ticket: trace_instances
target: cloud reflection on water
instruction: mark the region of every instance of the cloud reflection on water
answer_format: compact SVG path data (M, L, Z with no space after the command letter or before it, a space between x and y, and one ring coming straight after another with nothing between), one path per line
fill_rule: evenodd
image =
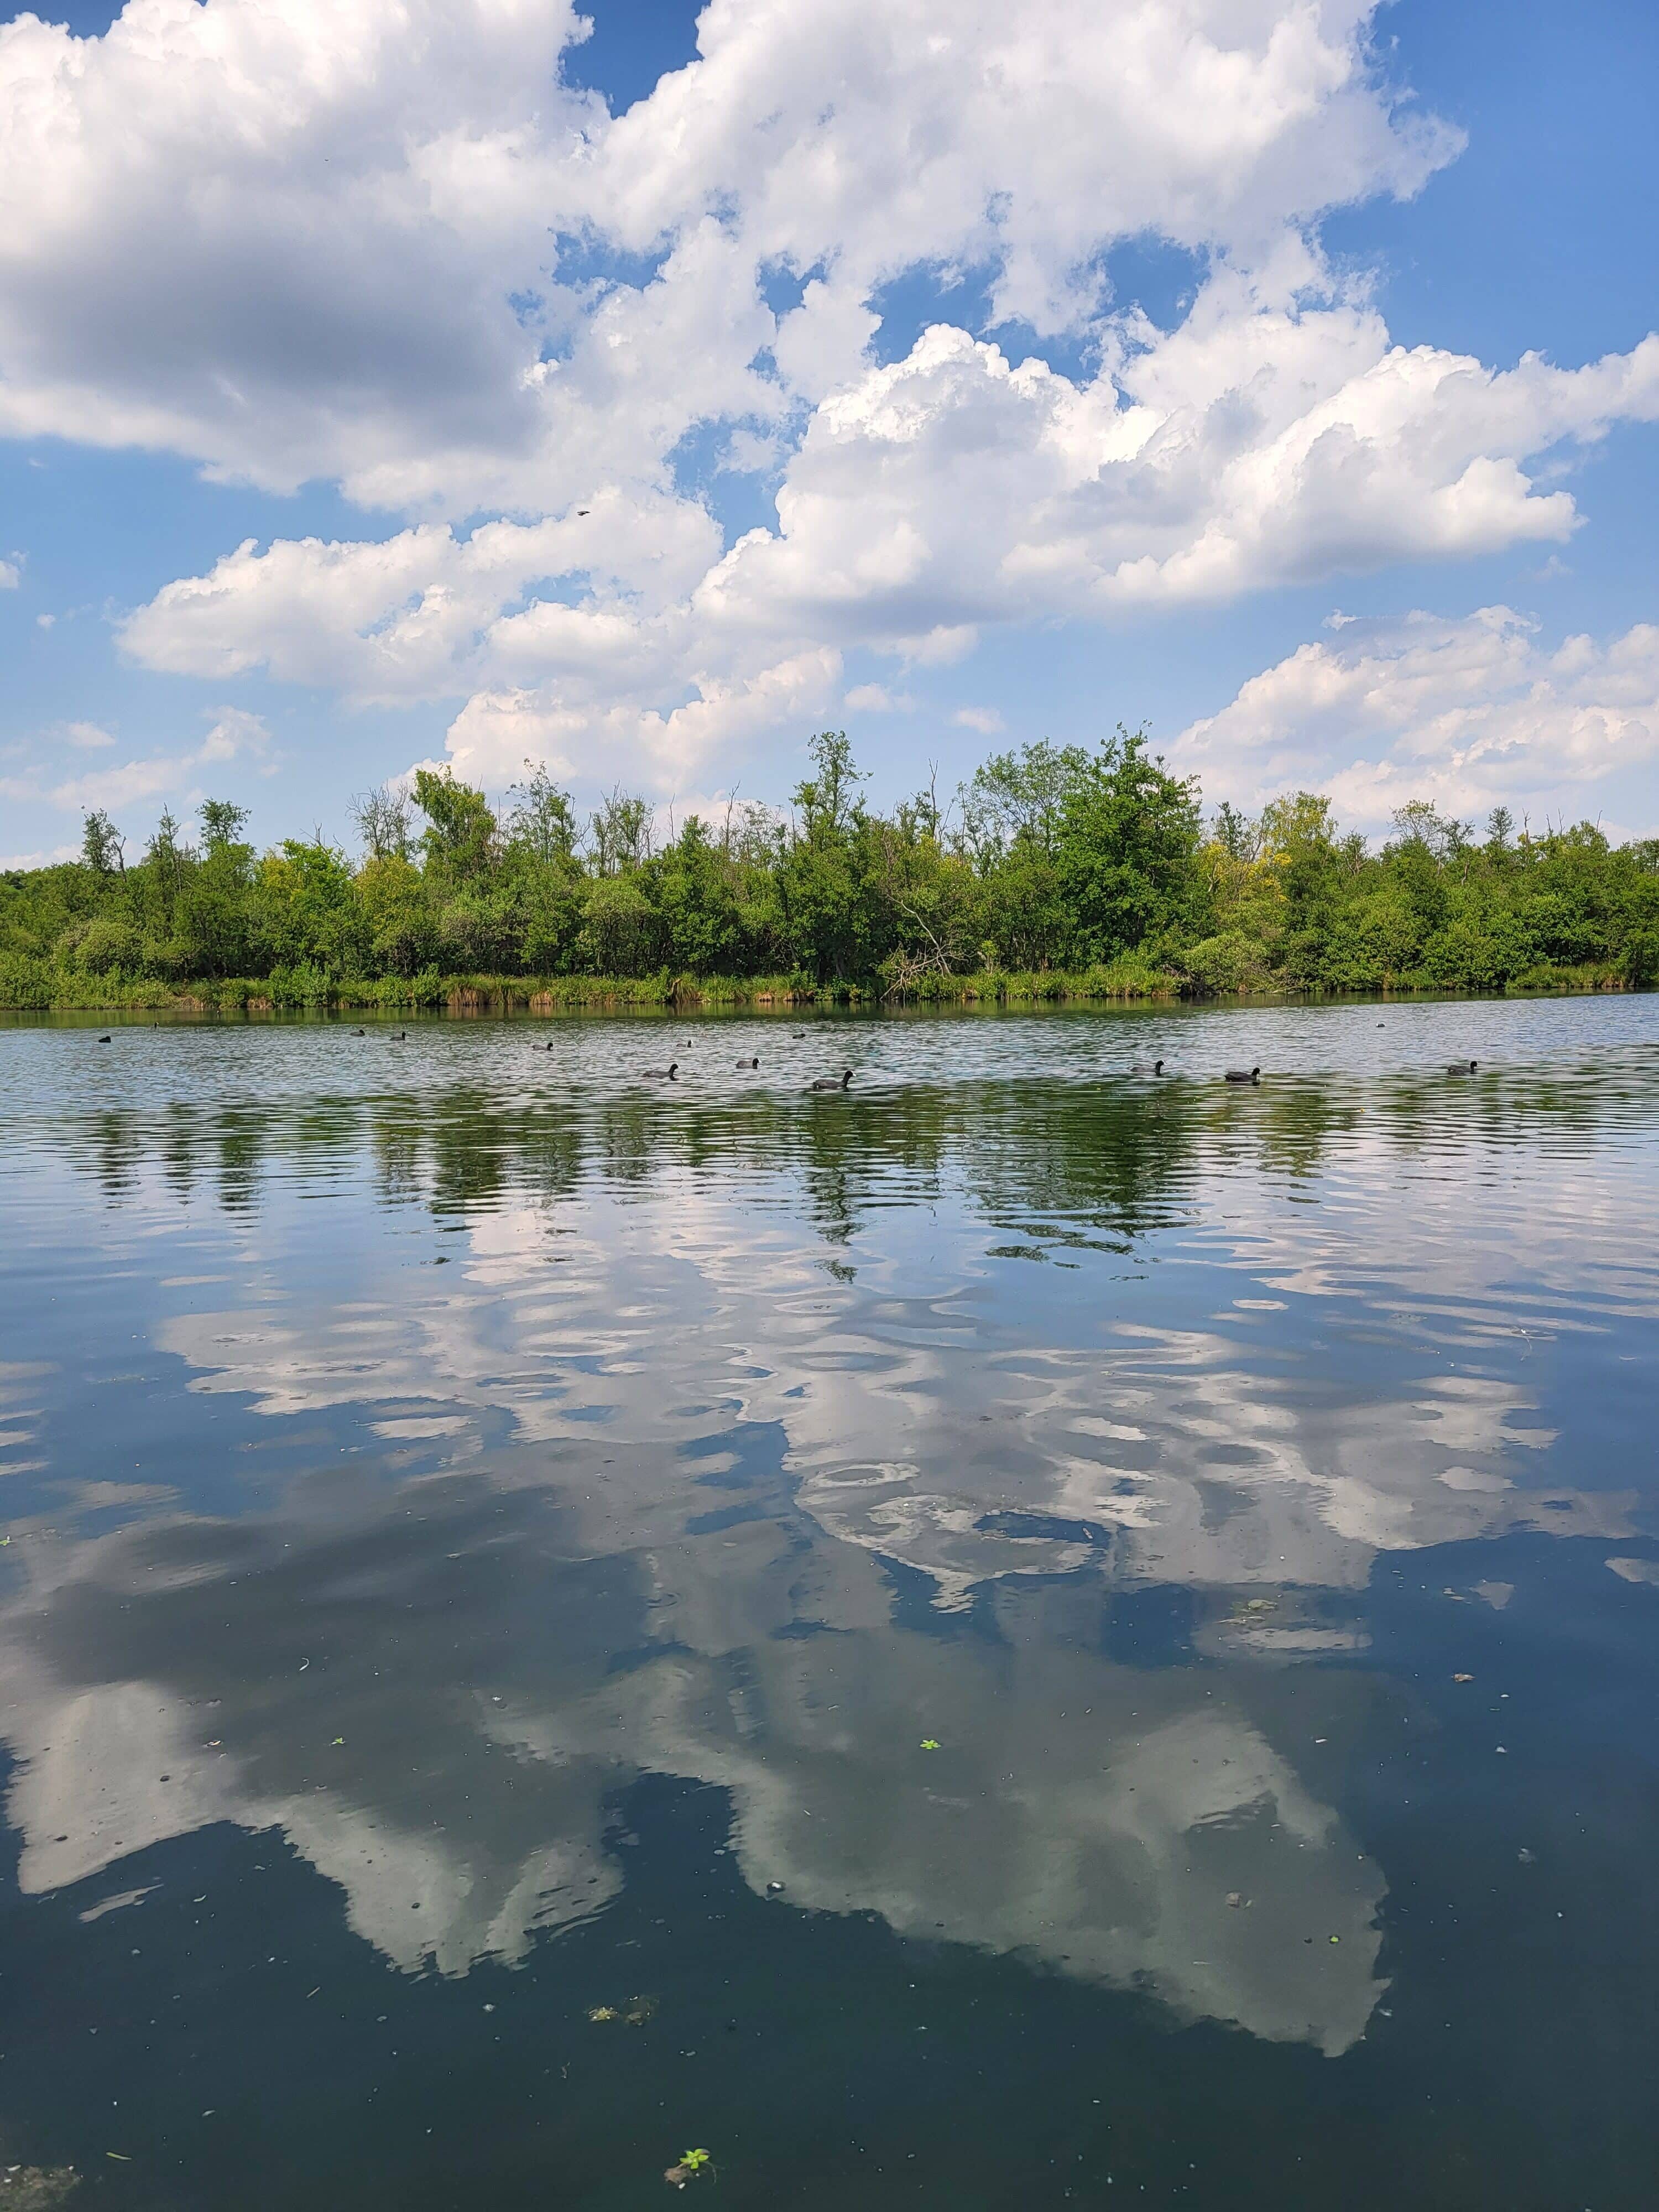
M279 1110L202 1145L224 1227L191 1218L234 1294L156 1299L144 1329L188 1376L177 1507L151 1490L65 1492L130 1522L27 1547L27 1578L0 1617L25 1890L63 1887L212 1820L274 1828L343 1891L351 1926L398 1965L458 1972L598 1912L623 1881L617 1796L640 1774L668 1771L730 1790L738 1864L757 1893L1028 1958L1067 1973L1153 1990L1174 2012L1343 2051L1376 2003L1382 1879L1333 1805L1340 1755L1387 1686L1351 1668L1318 1671L1321 1759L1295 1676L1365 1648L1364 1592L1378 1557L1524 1529L1625 1537L1637 1504L1562 1457L1539 1342L1611 1327L1652 1298L1652 1179L1628 1136L1650 1113L1642 1086L1600 1080L1516 1086L1511 1101L1312 1087L1241 1113L1197 1091L961 1084L809 1115L751 1097L663 1113L632 1100L344 1103L302 1120ZM139 1262L179 1235L191 1177L174 1113L161 1151L143 1115L72 1130L61 1148L104 1192L103 1258ZM222 1446L221 1413L238 1429L325 1419L349 1443L241 1513L192 1504L189 1462ZM1179 1665L1114 1651L1119 1608L1160 1589L1187 1606Z

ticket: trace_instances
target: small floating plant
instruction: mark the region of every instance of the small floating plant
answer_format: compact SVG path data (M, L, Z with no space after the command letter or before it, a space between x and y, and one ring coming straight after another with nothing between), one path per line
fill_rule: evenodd
M707 2174L712 2178L714 2171L710 2153L705 2148L692 2148L683 2152L678 2161L665 2170L664 2179L672 2185L682 2189L691 2180Z

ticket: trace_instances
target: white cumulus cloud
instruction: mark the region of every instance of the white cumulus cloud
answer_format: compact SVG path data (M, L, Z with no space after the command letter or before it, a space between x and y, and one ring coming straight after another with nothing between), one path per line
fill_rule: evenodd
M582 24L568 0L131 0L103 39L22 17L0 34L0 432L167 449L222 477L279 489L321 478L394 520L354 539L246 543L134 611L121 635L135 663L220 683L257 671L375 702L453 702L449 752L471 773L515 771L526 749L600 776L626 769L667 792L834 704L849 650L942 665L998 624L1134 617L1394 561L1457 558L1571 534L1577 514L1553 449L1659 411L1659 339L1589 366L1488 365L1430 346L1395 347L1360 282L1333 273L1317 242L1322 214L1369 195L1413 193L1461 142L1387 84L1370 46L1375 0L709 0L694 59L619 118L560 74ZM1193 256L1192 295L1174 328L1158 330L1112 290L1112 249L1150 234ZM708 502L733 472L765 484L775 516L728 544ZM934 301L933 326L878 348L898 279Z
M778 490L778 528L750 531L722 556L711 518L684 499L617 495L542 524L489 523L463 538L447 525L423 524L381 543L245 544L204 577L172 584L125 626L127 650L150 666L218 678L258 667L372 701L471 695L454 726L451 750L479 774L541 744L568 766L616 756L670 782L720 753L821 709L846 650L860 646L922 663L955 658L986 625L1204 601L1398 558L1468 555L1571 533L1576 510L1567 491L1535 489L1524 465L1567 434L1593 439L1620 415L1659 411L1659 342L1575 371L1529 359L1501 374L1462 356L1391 347L1376 314L1353 301L1294 308L1224 276L1177 332L1079 382L945 325L927 331L900 363L870 370L817 409Z
M175 754L140 757L116 765L54 780L56 746L65 744L80 750L112 747L115 739L90 721L66 724L50 733L54 744L45 762L24 776L0 779L0 795L24 801L43 801L64 810L118 809L156 799L192 797L198 790L201 771L266 751L270 732L260 716L234 706L217 710L200 745Z
M1386 627L1345 622L1330 642L1310 643L1246 683L1220 714L1193 724L1170 749L1172 765L1201 775L1206 795L1254 803L1297 784L1331 792L1342 818L1372 830L1386 825L1394 810L1412 799L1427 798L1454 816L1476 817L1499 802L1541 818L1582 816L1598 782L1659 757L1659 626L1641 623L1606 641L1576 635L1552 652L1540 647L1531 619L1498 605L1456 620L1419 612Z

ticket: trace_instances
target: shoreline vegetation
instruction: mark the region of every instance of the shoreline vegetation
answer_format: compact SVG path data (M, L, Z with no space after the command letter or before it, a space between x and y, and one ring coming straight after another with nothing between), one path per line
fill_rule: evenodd
M1299 792L1249 816L1225 803L1206 817L1195 781L1174 778L1139 734L1120 729L1094 750L1036 744L992 757L945 806L930 788L882 815L867 808L846 736L823 732L787 813L735 801L713 823L694 814L657 843L648 803L617 789L580 825L568 796L538 767L499 805L447 773L417 770L410 793L386 787L355 802L361 853L292 838L262 854L245 839L246 810L210 799L192 839L167 812L133 860L107 813L88 813L79 860L0 875L0 1009L244 1014L318 1010L488 1013L860 1005L1024 1005L1192 999L1643 989L1659 984L1659 838L1616 847L1590 823L1534 831L1496 809L1480 835L1421 800L1401 806L1380 850L1339 828L1328 798Z
M0 1000L0 1012L139 1012L227 1018L322 1012L391 1016L438 1012L458 1017L548 1016L599 1012L793 1012L826 1008L1029 1007L1249 999L1278 1004L1288 997L1340 999L1425 996L1547 996L1629 990L1633 988L1618 969L1605 963L1538 968L1522 980L1481 991L1436 982L1326 991L1195 992L1179 975L1134 969L1125 964L1080 971L1053 970L1013 974L988 971L952 979L930 978L902 997L884 988L881 978L820 987L804 986L796 979L670 976L544 978L472 975L344 980L281 975L174 987L148 978L100 987L93 978L30 1001Z

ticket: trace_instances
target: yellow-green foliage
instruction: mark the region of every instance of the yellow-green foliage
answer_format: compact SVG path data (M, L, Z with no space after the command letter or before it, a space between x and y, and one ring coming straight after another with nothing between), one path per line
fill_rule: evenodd
M787 817L750 805L711 822L691 817L655 849L646 802L616 792L580 830L568 797L540 770L499 810L480 792L423 770L415 794L426 824L417 837L408 802L383 792L359 808L365 854L295 839L256 854L235 806L210 801L193 838L167 814L131 862L108 817L88 816L81 861L0 876L0 1005L20 1009L173 1006L253 1013L306 1009L859 1003L999 1002L1380 989L1505 990L1650 986L1659 980L1659 841L1615 847L1589 824L1518 836L1500 809L1481 836L1420 802L1404 806L1380 849L1341 831L1324 796L1291 793L1251 817L1224 805L1205 821L1196 786L1171 777L1139 736L1121 730L1092 751L1036 744L992 757L946 807L930 791L877 811L843 736L822 732Z

